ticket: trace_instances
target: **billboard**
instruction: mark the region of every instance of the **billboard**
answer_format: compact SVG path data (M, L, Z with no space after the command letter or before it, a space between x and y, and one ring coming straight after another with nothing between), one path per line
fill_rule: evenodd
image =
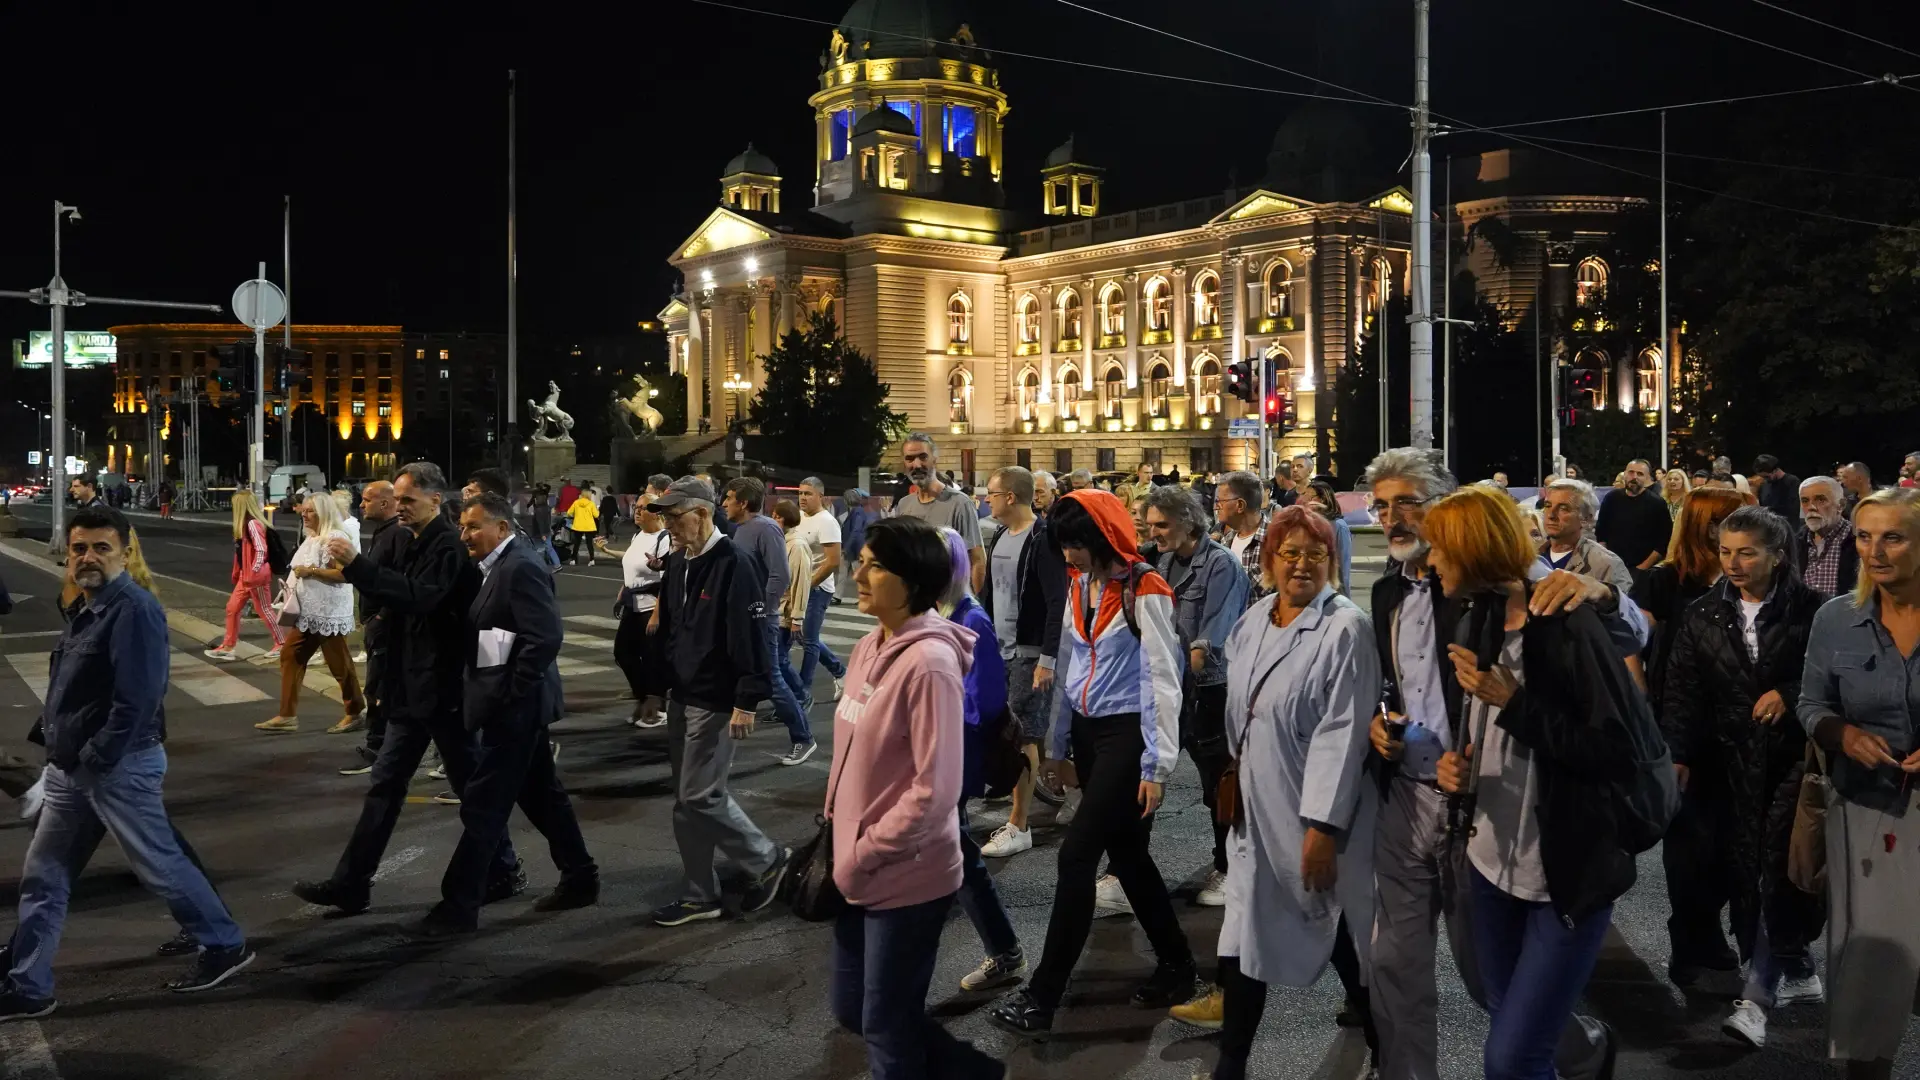
M65 362L68 367L92 367L113 365L116 358L116 344L113 335L106 332L68 331L65 336ZM52 364L51 331L31 331L23 354L19 353L16 346L16 367L46 367Z

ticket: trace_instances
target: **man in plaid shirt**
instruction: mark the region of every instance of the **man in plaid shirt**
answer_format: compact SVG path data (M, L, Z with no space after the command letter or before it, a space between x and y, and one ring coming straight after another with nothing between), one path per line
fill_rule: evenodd
M1264 485L1253 473L1244 471L1226 473L1218 481L1215 492L1215 513L1219 526L1212 538L1226 546L1240 559L1251 583L1248 601L1249 605L1273 591L1263 583L1260 556L1261 545L1272 509L1263 504Z

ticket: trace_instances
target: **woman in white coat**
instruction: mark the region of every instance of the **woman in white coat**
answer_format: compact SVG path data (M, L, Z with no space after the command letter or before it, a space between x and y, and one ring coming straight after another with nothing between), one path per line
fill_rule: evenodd
M1333 957L1337 925L1345 911L1364 972L1374 904L1371 859L1378 795L1362 774L1370 719L1380 699L1381 673L1369 617L1329 582L1336 541L1326 517L1298 505L1275 513L1261 546L1263 574L1278 591L1252 606L1228 637L1228 737L1236 765L1238 815L1228 838L1227 904L1219 942L1221 1002L1197 1001L1172 1013L1216 1011L1223 1014L1221 1056L1212 1080L1243 1080L1269 983L1303 987L1316 983Z

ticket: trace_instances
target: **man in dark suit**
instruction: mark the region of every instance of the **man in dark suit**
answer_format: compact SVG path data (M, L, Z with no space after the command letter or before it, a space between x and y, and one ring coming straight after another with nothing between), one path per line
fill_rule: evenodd
M419 461L404 467L393 483L401 523L413 533L396 568L381 567L336 536L327 549L349 583L382 603L382 618L394 620L388 631L387 677L381 700L388 727L372 770L371 783L350 841L329 880L295 882L292 892L307 902L358 914L370 905L370 886L407 795L409 784L429 744L437 746L455 795L462 793L474 768L475 744L461 717L466 661L474 639L468 626L469 608L480 587L480 573L464 551L455 527L441 510L449 489L439 466ZM525 889L526 880L509 843L503 841L496 852L489 899L504 899Z
M442 880L442 899L415 929L424 936L439 937L473 931L486 896L487 874L508 834L509 816L516 803L547 840L561 875L558 887L533 905L538 912L582 907L598 901L599 876L567 794L556 775L548 741L548 725L562 714L561 686L556 664L564 633L552 581L515 529L509 503L490 491L465 500L459 535L484 580L469 610L464 719L467 729L477 734L477 760L463 792L460 812L464 831Z

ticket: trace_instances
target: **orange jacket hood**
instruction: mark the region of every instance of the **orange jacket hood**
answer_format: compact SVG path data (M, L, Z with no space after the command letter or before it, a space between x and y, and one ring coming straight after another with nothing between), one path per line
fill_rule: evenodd
M1093 489L1078 489L1061 496L1062 500L1075 500L1090 514L1109 543L1125 562L1130 563L1145 561L1138 554L1138 541L1133 518L1124 503L1111 493Z

